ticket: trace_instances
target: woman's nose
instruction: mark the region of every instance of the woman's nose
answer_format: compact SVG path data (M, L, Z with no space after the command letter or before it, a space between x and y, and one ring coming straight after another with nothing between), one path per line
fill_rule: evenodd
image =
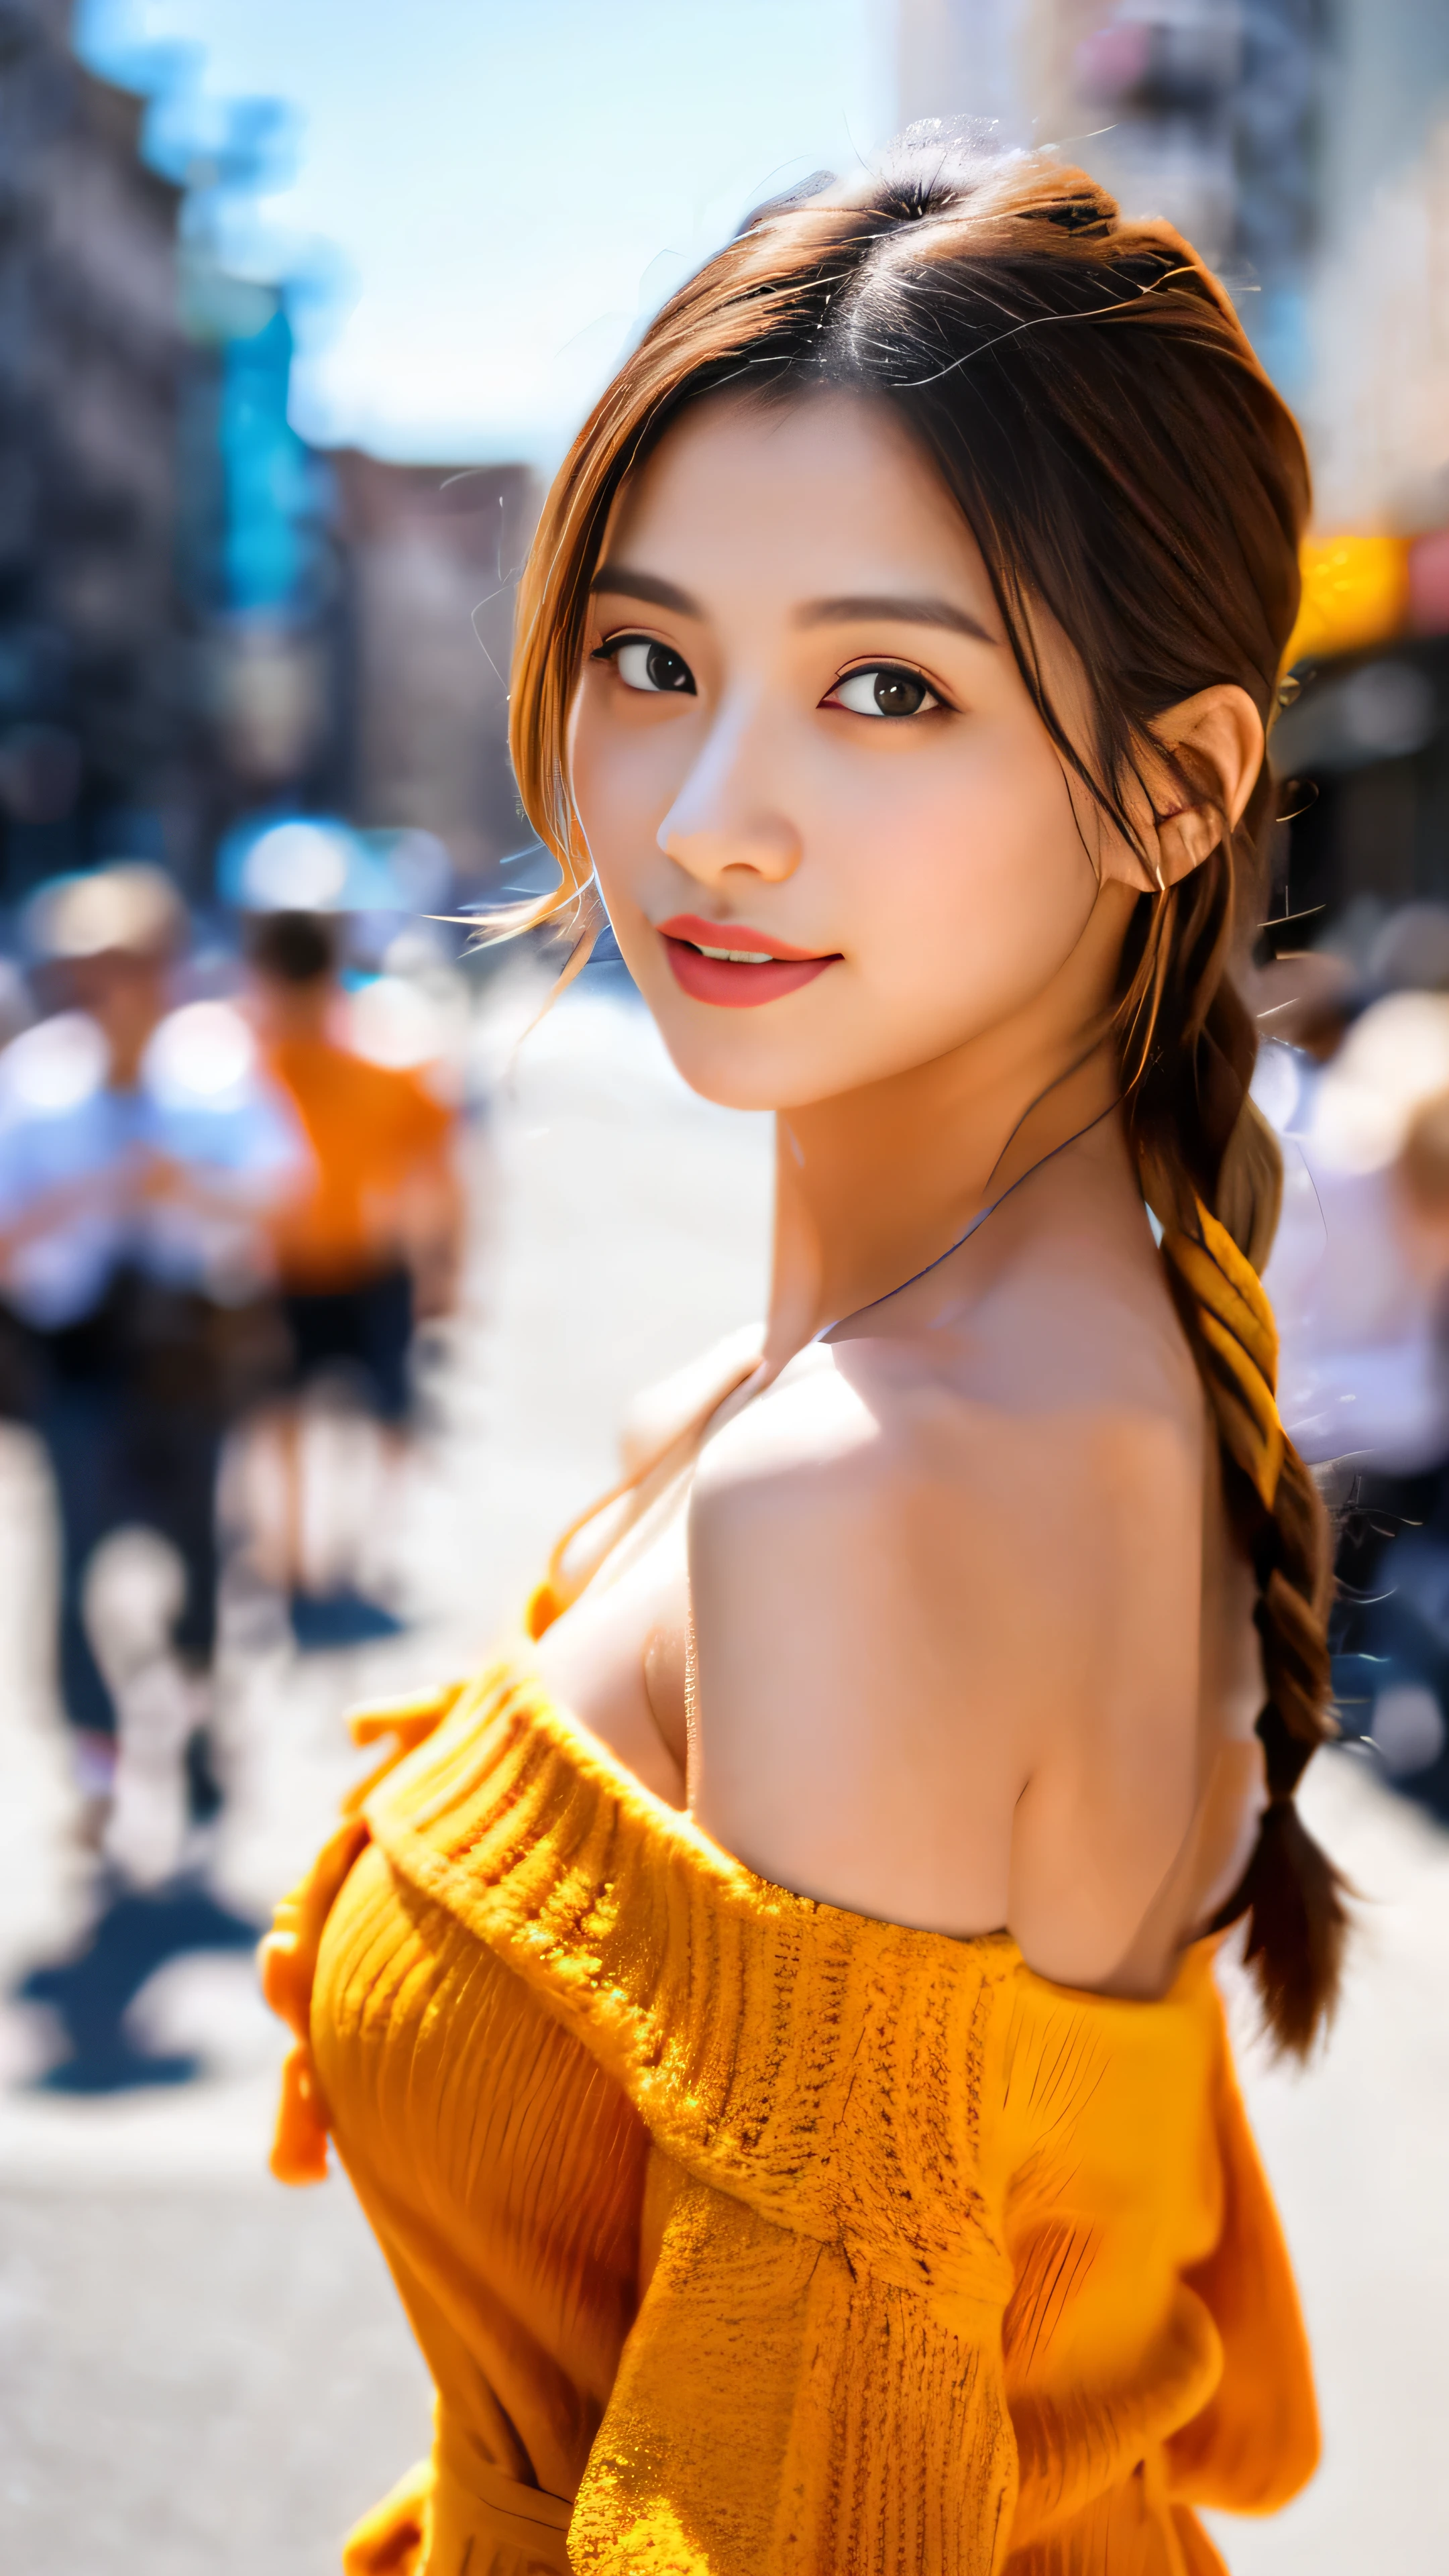
M714 728L660 826L657 837L660 849L700 883L713 883L732 869L745 870L771 883L791 876L801 857L801 835L770 791L771 783L756 729L751 724L724 718Z

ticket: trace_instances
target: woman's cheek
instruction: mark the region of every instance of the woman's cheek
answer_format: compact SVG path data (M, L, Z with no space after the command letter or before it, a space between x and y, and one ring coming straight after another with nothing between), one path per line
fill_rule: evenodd
M574 797L584 835L607 901L631 896L634 882L657 854L656 832L665 807L647 753L641 758L639 746L611 746L607 754L581 736L573 773Z
M1077 937L1093 891L1068 810L1064 834L1059 785L1038 780L1036 797L1014 794L1011 779L978 776L968 781L947 780L935 793L898 798L888 819L856 810L839 828L849 859L840 872L841 936L890 1016L912 1011L938 1035L955 1020L965 1028L1029 997L1048 977Z
M1009 798L981 794L978 781L961 782L950 777L912 784L915 791L862 798L842 807L837 822L837 849L850 852L849 874L852 905L907 939L919 961L924 946L951 926L980 921L983 903L996 913L1009 902L1016 835Z

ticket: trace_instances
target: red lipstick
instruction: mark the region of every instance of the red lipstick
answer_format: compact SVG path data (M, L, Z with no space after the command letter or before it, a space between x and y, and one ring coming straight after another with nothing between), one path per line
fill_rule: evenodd
M734 922L709 921L700 916L678 915L656 925L677 983L690 997L722 1007L754 1007L800 989L839 960L839 952L811 952L751 926Z

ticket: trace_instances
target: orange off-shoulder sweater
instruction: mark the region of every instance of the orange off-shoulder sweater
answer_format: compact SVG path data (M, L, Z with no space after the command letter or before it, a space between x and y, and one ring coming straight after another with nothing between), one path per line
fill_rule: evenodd
M958 1941L859 1917L763 1883L637 1783L515 1663L435 1701L373 1714L361 1739L394 1728L400 1747L279 1917L265 1950L268 1993L296 2030L274 2163L292 2181L325 2172L328 2129L383 2247L437 2386L435 2450L350 2537L348 2576L1012 2576L1206 2576L1221 2565L1192 2507L1271 2511L1311 2474L1318 2444L1311 2379L1289 2266L1235 2081L1207 1944L1188 1953L1169 1995L1148 2004L1071 1992L1034 1975L1006 1935Z

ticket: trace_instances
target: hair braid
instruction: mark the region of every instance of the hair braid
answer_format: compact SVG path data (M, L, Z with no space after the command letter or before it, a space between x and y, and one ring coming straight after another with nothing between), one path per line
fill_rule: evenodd
M766 206L662 309L597 406L555 482L521 586L511 719L513 758L525 808L560 865L560 887L497 918L502 932L551 917L578 925L593 898L569 780L567 729L597 551L615 495L684 408L729 384L778 402L838 387L889 405L956 503L982 552L1017 666L1083 805L1151 857L1135 817L1163 754L1157 719L1210 686L1241 686L1268 725L1299 600L1298 544L1310 512L1308 463L1296 425L1258 362L1224 290L1170 225L1125 220L1103 188L1048 154L987 154L908 136L875 175ZM1272 1241L1282 1180L1274 1143L1248 1099L1256 1032L1230 978L1239 884L1272 795L1266 763L1241 827L1179 885L1141 898L1124 960L1119 1033L1127 1108L1146 1196L1165 1227L1169 1281L1218 1426L1227 1510L1255 1574L1267 1696L1260 1720L1270 1800L1250 1870L1223 1919L1249 1913L1248 1947L1277 2037L1302 2050L1332 2001L1345 1920L1337 1880L1296 1819L1291 1799L1311 1750L1331 1732L1325 1618L1332 1573L1326 1519L1309 1478L1276 1424L1272 1323L1257 1279ZM1069 723L1051 701L1038 640L1043 609L1072 645L1091 700L1085 723ZM1183 802L1221 810L1218 783L1178 759Z
M1231 836L1186 883L1142 902L1152 912L1123 1007L1130 1119L1147 1195L1161 1223L1170 1286L1215 1419L1223 1456L1224 1495L1232 1525L1254 1571L1266 1697L1256 1725L1264 1754L1268 1799L1249 1867L1214 1929L1248 1916L1245 1956L1257 1977L1267 2023L1281 2047L1304 2054L1335 1999L1347 1921L1341 1879L1298 1817L1294 1795L1313 1751L1333 1734L1326 1621L1333 1577L1327 1514L1306 1468L1283 1433L1275 1402L1277 1334L1258 1274L1271 1243L1282 1182L1276 1144L1248 1097L1257 1034L1225 966L1233 931L1235 856Z

